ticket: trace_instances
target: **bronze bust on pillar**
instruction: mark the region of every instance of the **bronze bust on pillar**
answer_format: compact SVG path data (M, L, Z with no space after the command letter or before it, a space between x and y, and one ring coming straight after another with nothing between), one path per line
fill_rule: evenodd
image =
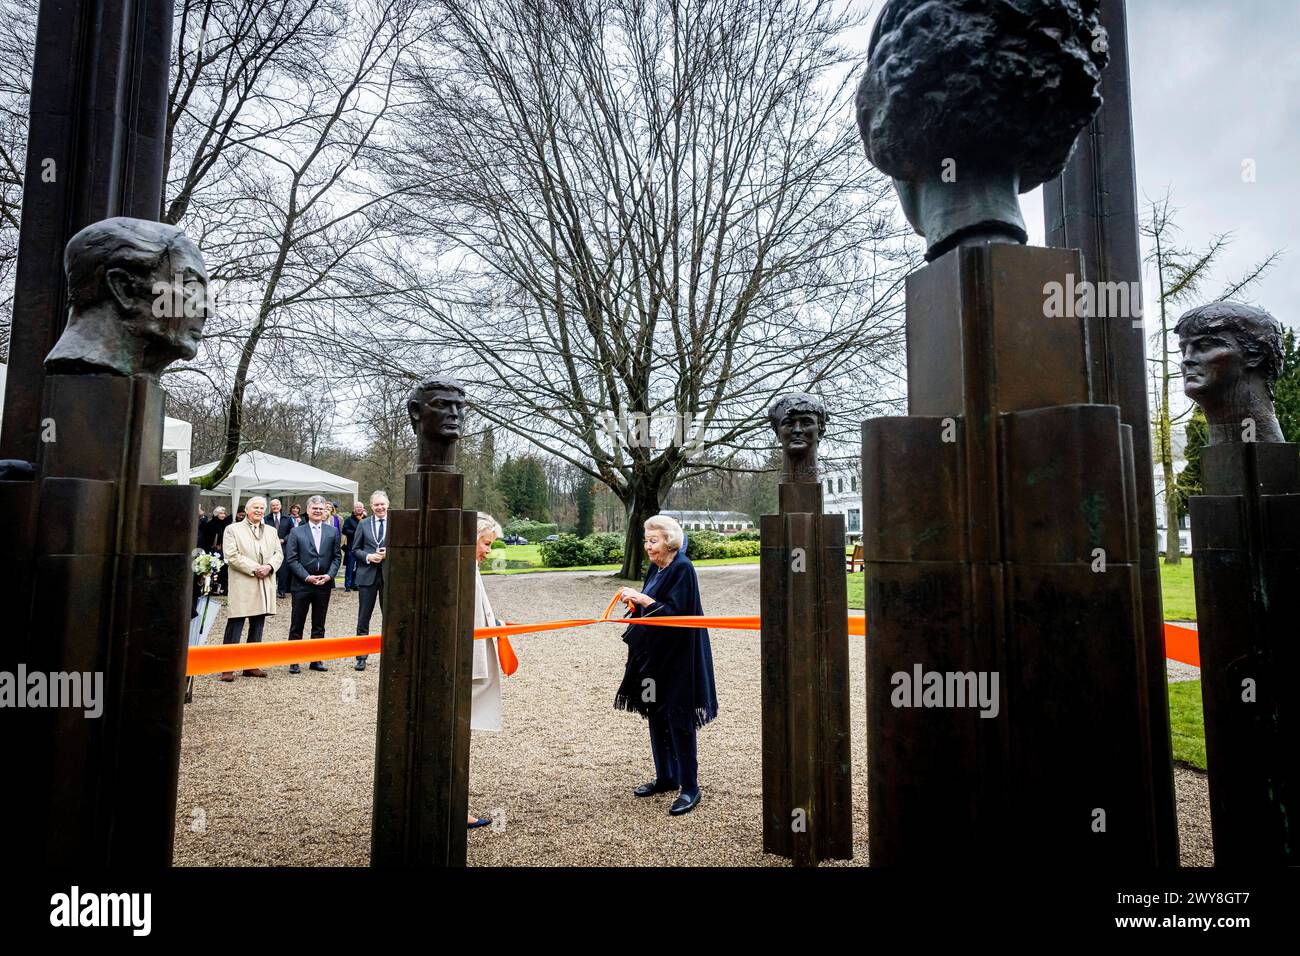
M207 316L207 273L200 250L179 227L145 220L117 217L92 224L71 237L65 252L69 305L68 324L44 363L49 374L83 374L144 375L154 379L173 361L195 358Z
M844 570L844 516L823 514L817 447L826 430L827 412L819 397L799 392L779 397L767 415L783 451L783 472L779 492L780 514L761 517L761 657L764 851L792 858L797 865L815 865L821 859L849 859L853 855L851 756L848 672L847 591Z
M5 606L37 609L18 625L29 671L103 672L106 691L102 718L92 721L65 709L31 716L30 831L45 842L34 849L47 865L168 865L172 852L192 574L189 556L196 531L197 487L161 485L163 397L157 378L170 362L195 356L208 312L206 267L197 247L179 228L122 216L90 224L69 240L64 258L69 298L68 324L47 358L41 410L43 439L35 466L36 480L0 488L20 528L17 550L37 570L0 586L30 593L4 595Z
M1208 419L1210 444L1256 441L1273 443L1285 441L1274 411L1273 385L1282 370L1282 326L1266 311L1229 300L1197 307L1183 314L1174 329L1179 340L1185 394L1200 406Z
M474 558L478 514L462 509L464 477L454 466L466 407L466 390L454 378L435 374L422 380L411 392L405 405L418 441L416 470L405 477L405 508L391 512L376 745L371 861L374 866L461 866L465 865L474 605Z
M1017 195L1059 174L1100 102L1098 85L1108 57L1096 0L888 0L879 16L857 99L857 119L869 160L894 179L905 215L928 243L927 265L908 276L906 292L908 416L870 419L863 426L862 466L867 676L869 838L872 865L931 865L974 857L1152 865L1156 860L1152 775L1173 770L1152 765L1152 728L1166 711L1162 650L1142 637L1132 436L1115 406L1094 405L1083 317L1053 315L1044 302L1050 284L1083 278L1078 250L1028 248ZM931 709L897 688L920 673L998 679L996 707L983 712L957 701Z
M455 443L459 440L466 407L466 395L464 389L457 380L448 376L435 375L424 380L412 390L407 403L407 411L417 438L417 471L455 472Z
M1216 865L1295 865L1300 859L1295 801L1300 795L1300 722L1286 678L1300 662L1295 636L1300 612L1300 455L1295 444L1285 442L1273 407L1273 386L1282 368L1281 325L1264 310L1233 302L1216 302L1187 311L1175 326L1182 355L1185 394L1202 407L1210 427L1209 444L1200 451L1203 494L1189 499L1211 816Z

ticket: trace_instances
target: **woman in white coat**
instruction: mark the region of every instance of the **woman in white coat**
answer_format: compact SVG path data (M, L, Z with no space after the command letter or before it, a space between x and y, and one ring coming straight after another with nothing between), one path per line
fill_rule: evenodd
M501 730L501 673L498 661L497 641L493 638L474 641L472 693L471 706L471 730ZM475 579L475 628L494 627L500 623L495 616L487 595L477 566L489 555L493 541L503 533L500 525L490 514L478 512ZM468 818L468 827L481 827L492 823L489 817L477 818L471 814Z

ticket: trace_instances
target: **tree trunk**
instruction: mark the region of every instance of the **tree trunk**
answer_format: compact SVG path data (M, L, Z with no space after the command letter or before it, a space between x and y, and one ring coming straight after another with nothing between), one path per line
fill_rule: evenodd
M625 502L628 519L628 524L625 534L624 559L620 577L640 581L645 560L644 545L644 522L660 511L660 480L644 475L634 476L630 500Z
M1165 485L1166 547L1165 564L1178 565L1181 560L1181 551L1179 535L1179 494L1175 484L1176 480L1171 461L1162 462Z

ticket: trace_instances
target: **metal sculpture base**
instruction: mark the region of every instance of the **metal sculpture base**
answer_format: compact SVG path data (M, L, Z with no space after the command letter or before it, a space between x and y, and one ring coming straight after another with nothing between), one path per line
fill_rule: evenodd
M791 858L798 865L815 865L822 859L851 859L853 854L851 757L846 582L844 571L844 516L822 514L821 487L819 483L783 483L780 487L781 514L761 517L761 643L763 826L763 851Z
M2 600L18 620L15 658L34 674L87 675L102 682L101 715L90 718L84 708L64 706L24 712L17 716L27 737L24 832L43 865L167 866L172 858L192 575L190 554L196 533L198 488L152 484L160 480L163 394L155 382L138 377L52 375L47 378L42 418L45 437L36 482L0 484L0 504L18 516L17 551L30 561L30 572L7 582Z
M868 420L863 427L863 513L866 589L869 836L872 865L917 865L986 859L1152 864L1156 857L1145 649L1143 645L1131 435L1114 406L1090 405L1087 352L1081 319L1045 315L1047 285L1078 274L1078 252L992 245L957 249L908 278L909 417Z
M1289 443L1235 443L1209 445L1202 450L1202 482L1206 495L1190 499L1201 680L1215 865L1295 865L1300 862L1300 818L1294 803L1300 796L1300 704L1287 684L1300 660L1300 468L1297 445Z
M406 475L406 501L410 508L393 512L388 539L385 613L381 655L371 858L373 866L465 866L474 598L474 556L477 528L477 513L463 510L463 474L440 471L422 471Z

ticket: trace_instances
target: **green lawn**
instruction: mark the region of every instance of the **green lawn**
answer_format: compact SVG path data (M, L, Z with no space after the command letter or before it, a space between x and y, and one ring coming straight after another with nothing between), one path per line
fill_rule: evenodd
M1169 683L1169 701L1173 759L1202 770L1206 770L1206 759L1204 737L1204 727L1200 680Z
M1163 616L1166 621L1196 621L1196 615L1193 584L1192 560L1184 556L1180 564L1171 566L1160 563L1162 587ZM861 572L847 575L849 608L864 609L864 578Z
M1196 615L1193 579L1193 568L1191 558L1184 556L1178 565L1165 565L1162 558L1160 566L1162 585L1163 616L1166 621L1196 621Z

